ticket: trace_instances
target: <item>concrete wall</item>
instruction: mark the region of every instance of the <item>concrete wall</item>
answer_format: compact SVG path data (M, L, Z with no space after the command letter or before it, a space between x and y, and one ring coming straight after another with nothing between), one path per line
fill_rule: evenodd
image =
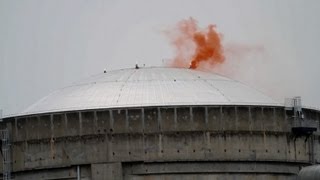
M202 163L194 162L176 162L174 163L149 163L124 165L125 176L124 177L125 180L146 180L150 179L163 180L182 180L187 179L194 180L231 179L239 180L258 179L272 180L279 179L285 180L292 179L296 179L294 174L299 168L293 165L288 165L277 163L247 163L243 162L239 163L235 162L200 162Z
M292 179L298 173L300 166L320 162L320 148L319 127L315 135L308 137L294 137L291 132L292 118L286 112L283 107L224 106L223 106L205 106L201 107L174 107L123 109L95 110L36 115L6 119L0 126L8 125L12 134L12 162L14 174L21 179L28 179L33 174L49 174L56 171L68 172L70 168L80 165L88 174L82 178L93 179L108 179L112 176L116 179L193 179L221 179L238 177L244 179L249 176L255 179ZM185 162L177 166L191 165L184 172L165 172L136 174L128 170L148 163L162 162L162 164L149 164L151 168L157 165L157 169L166 168L171 162ZM304 109L306 118L319 124L319 111ZM215 171L218 162L228 162L221 171ZM209 170L202 172L196 171L192 172L190 167L202 167ZM262 167L269 167L260 173ZM231 168L228 164L237 163ZM245 166L249 170L241 171ZM282 168L281 172L274 172ZM260 169L256 168L258 163Z

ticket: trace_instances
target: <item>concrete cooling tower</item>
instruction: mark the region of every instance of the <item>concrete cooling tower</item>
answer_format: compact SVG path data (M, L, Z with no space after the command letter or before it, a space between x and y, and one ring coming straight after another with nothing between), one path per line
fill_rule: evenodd
M300 98L290 99L286 105L278 103L262 93L239 82L213 73L181 68L137 68L125 69L105 72L56 91L41 99L20 114L3 118L1 122L1 159L0 168L4 179L27 180L33 179L60 180L100 180L104 179L121 180L221 180L229 179L246 180L295 180L298 176L299 170L306 166L320 163L320 147L319 128L320 110L301 107Z

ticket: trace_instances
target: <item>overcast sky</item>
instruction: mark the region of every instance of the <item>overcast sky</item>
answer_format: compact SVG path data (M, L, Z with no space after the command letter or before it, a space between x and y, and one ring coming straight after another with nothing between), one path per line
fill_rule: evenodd
M279 102L283 102L283 98L298 95L302 96L304 105L320 108L320 72L319 49L320 35L320 0L268 0L254 1L244 0L204 1L185 0L177 1L170 0L152 1L148 0L106 1L82 0L54 1L32 0L0 0L0 106L6 115L17 113L36 101L54 90L68 85L89 76L102 72L104 68L108 70L131 67L137 62L149 66L162 66L162 59L174 58L174 51L163 31L171 28L180 20L192 17L199 21L199 26L204 27L211 23L217 25L217 30L223 34L223 44L250 47L262 47L263 51L246 54L237 54L227 58L225 67L216 71L222 74L243 82L265 93Z

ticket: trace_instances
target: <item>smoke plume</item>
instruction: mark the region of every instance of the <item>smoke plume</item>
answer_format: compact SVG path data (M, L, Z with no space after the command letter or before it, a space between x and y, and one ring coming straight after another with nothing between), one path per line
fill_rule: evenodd
M188 67L194 69L198 68L203 62L212 66L223 63L225 59L224 51L221 40L223 36L216 31L216 26L211 24L205 29L199 29L196 19L190 18L189 19L183 20L178 23L174 31L166 32L176 50L176 55L170 65L176 67Z

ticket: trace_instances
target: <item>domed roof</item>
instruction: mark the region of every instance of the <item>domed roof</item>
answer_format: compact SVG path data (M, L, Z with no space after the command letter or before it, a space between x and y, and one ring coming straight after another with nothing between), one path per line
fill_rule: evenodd
M125 69L112 71L96 75L67 87L58 90L43 98L28 108L22 113L23 115L41 113L93 109L110 108L133 107L186 105L255 105L278 106L278 103L265 95L237 81L212 73L189 69L181 68L140 68L138 69Z

